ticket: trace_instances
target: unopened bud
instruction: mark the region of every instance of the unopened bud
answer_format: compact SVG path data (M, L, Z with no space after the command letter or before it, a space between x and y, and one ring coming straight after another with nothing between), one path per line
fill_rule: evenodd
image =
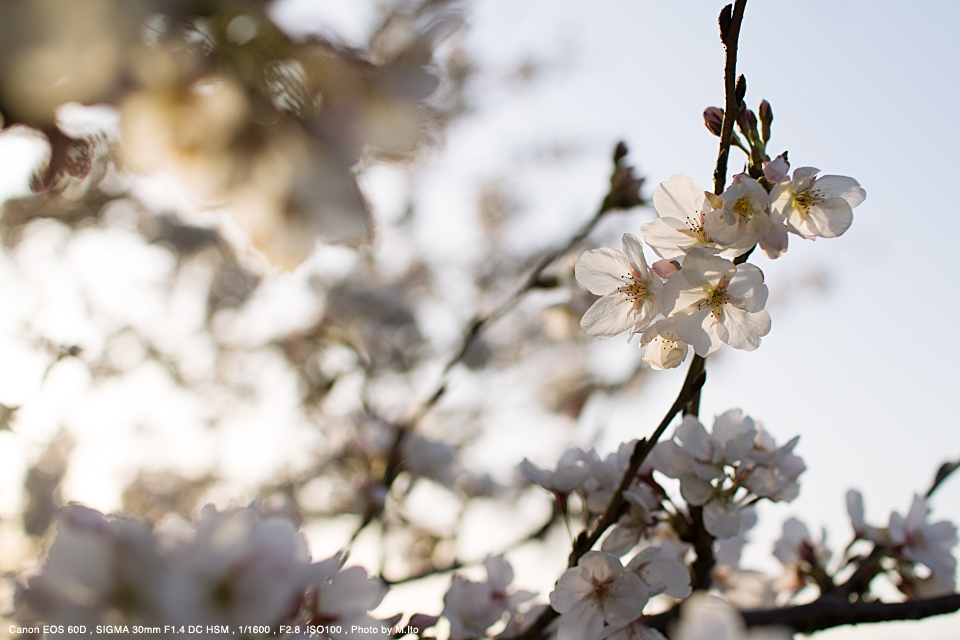
M746 108L745 105L741 105L737 115L737 123L740 130L747 139L752 142L759 139L759 135L757 129L757 118L753 111Z
M667 280L680 270L681 266L679 262L675 260L662 259L655 262L651 265L651 269L664 280Z
M785 179L789 171L790 166L788 161L783 156L779 155L771 161L763 162L763 174L769 182L775 184Z
M773 120L773 115L771 105L764 99L761 103L759 109L759 117L761 125L761 131L762 141L765 146L770 137L770 126Z
M721 135L722 123L724 113L723 109L715 107L709 107L704 110L703 115L705 126L715 135L719 137Z

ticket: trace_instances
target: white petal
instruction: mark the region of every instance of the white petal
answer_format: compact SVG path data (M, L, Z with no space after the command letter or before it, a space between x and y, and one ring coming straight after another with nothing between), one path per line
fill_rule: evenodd
M631 266L626 256L619 251L608 248L599 248L584 253L580 257L575 267L575 278L592 293L596 295L605 295L615 291L624 284L623 276L632 275Z
M672 440L667 440L657 444L651 452L649 458L654 469L667 476L673 478L678 478L685 473L689 473L689 458L682 447Z
M753 264L742 264L737 266L736 274L730 280L726 288L727 295L735 302L736 306L750 312L756 312L764 308L768 295L768 289L765 285L762 271Z
M591 335L601 337L611 337L634 327L636 320L633 303L621 293L617 291L604 296L595 302L587 311L581 319L581 327Z
M699 309L695 306L689 306L673 313L673 317L677 332L681 339L692 346L697 354L703 358L720 348L721 341L718 335L718 324L712 315L710 308Z
M721 539L734 537L739 533L740 521L740 507L715 499L708 503L703 509L704 526L708 532Z
M852 209L862 203L865 198L866 194L855 179L846 176L826 175L818 178L815 183L815 189L828 197L835 196L840 197L847 201Z
M707 503L714 495L713 487L710 483L691 474L686 474L681 477L681 495L688 504L696 506L701 506Z
M709 203L706 198L703 188L687 175L678 174L671 177L669 181L660 183L655 190L653 201L656 209L661 218L670 217L683 220L699 221L699 216L706 206L709 211Z
M699 460L711 460L713 453L713 442L702 423L694 415L685 415L677 431L676 437L681 442L688 453Z
M809 208L807 222L815 229L818 236L826 238L838 237L848 229L852 222L853 215L849 203L841 197L832 197Z
M623 251L628 259L637 269L644 280L650 279L650 273L643 252L643 246L639 239L635 236L626 232L622 237L622 243Z
M561 616L558 622L557 640L600 640L603 628L603 617L599 606L595 600L589 599L580 602Z
M691 286L707 286L714 287L724 278L731 279L736 271L736 266L729 260L709 254L701 250L690 252L684 259L680 273L685 277ZM676 278L671 278L671 282Z
M786 251L788 247L788 232L785 225L782 221L772 222L766 235L759 242L760 247L768 258L775 259L783 255Z
M661 258L668 259L682 258L687 250L698 244L698 240L693 234L689 232L684 224L673 218L659 218L641 226L641 231L645 241Z
M751 351L755 350L761 344L761 337L769 333L771 326L770 316L765 309L755 313L749 313L726 304L723 309L723 316L721 321L716 327L716 331L720 340L735 348Z

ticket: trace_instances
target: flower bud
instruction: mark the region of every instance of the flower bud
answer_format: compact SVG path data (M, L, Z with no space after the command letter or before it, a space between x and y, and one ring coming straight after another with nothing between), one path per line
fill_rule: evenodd
M743 134L752 144L760 139L757 129L757 118L754 112L746 108L745 105L741 105L736 118L738 126Z
M761 125L761 133L762 141L765 146L770 137L770 128L773 118L772 108L768 101L764 99L761 103L759 109L759 117Z
M763 162L763 174L769 182L775 184L785 179L789 171L790 166L788 161L781 155L776 156L772 161Z
M705 126L715 135L719 137L721 134L722 122L724 113L723 109L715 107L709 107L704 110L703 115Z
M667 280L680 270L681 267L679 261L673 260L662 259L655 262L651 265L651 269L664 280Z

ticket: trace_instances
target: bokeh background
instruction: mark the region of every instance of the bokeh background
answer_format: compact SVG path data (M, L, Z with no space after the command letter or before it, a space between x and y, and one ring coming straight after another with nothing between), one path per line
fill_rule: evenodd
M702 125L703 108L722 105L722 55L714 2L478 0L457 6L465 24L436 50L448 73L433 139L404 162L366 159L358 178L371 207L376 234L359 249L323 244L299 267L282 271L251 255L242 232L226 213L199 209L169 177L123 178L133 196L78 224L44 216L21 224L0 255L0 404L13 409L0 436L0 529L6 570L20 569L39 553L52 508L71 500L108 512L190 510L208 501L225 506L294 493L315 558L327 557L347 543L360 515L337 515L358 487L356 473L339 483L314 475L340 446L376 447L376 415L402 420L429 392L471 318L505 300L539 252L560 244L592 215L608 186L611 150L625 140L650 197L656 183L685 172L709 189L718 141ZM754 2L748 5L740 37L739 71L747 77L749 107L767 98L775 115L770 150L788 150L792 164L855 177L869 194L844 237L812 243L791 237L790 251L778 261L751 257L765 273L774 328L754 354L725 348L710 358L700 414L704 420L739 406L783 442L800 433L797 451L807 463L799 497L792 504L763 504L742 564L777 575L781 570L770 552L786 517L799 516L839 553L851 536L843 495L852 486L864 491L868 523L885 526L893 509L905 513L915 492L925 492L941 462L960 457L960 427L954 410L960 342L952 336L960 310L953 245L956 159L960 6L950 2ZM550 467L567 447L595 445L602 454L651 431L676 396L684 371L652 372L638 365L641 352L621 338L594 341L576 333L585 298L571 278L576 251L550 271L558 285L531 294L487 335L422 428L429 438L456 445L460 480L410 483L404 514L411 531L393 539L372 527L357 537L351 559L396 576L418 571L410 559L383 566L380 553L422 544L429 559L475 560L502 550L550 515L548 496L520 486L516 465L525 457ZM277 24L295 34L320 33L350 46L365 47L382 23L385 9L373 1L279 0L269 9ZM519 586L546 593L562 570L569 538L560 526L547 537L511 553ZM0 136L2 197L24 196L43 149L35 138L10 130ZM955 615L921 622L832 630L824 638L954 638L959 619ZM440 575L392 590L377 613L414 609L438 614L449 577ZM619 237L656 216L651 207L609 216L581 248L619 245ZM960 482L953 478L933 499L934 519L960 520ZM109 129L113 114L80 114ZM731 171L743 161L734 149Z

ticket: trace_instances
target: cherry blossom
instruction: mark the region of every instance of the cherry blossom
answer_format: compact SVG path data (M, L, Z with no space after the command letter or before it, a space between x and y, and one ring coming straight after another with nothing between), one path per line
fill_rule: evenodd
M647 346L642 360L656 370L663 370L678 367L685 359L689 350L688 345L680 339L675 327L675 321L671 318L662 318L645 330L641 335L640 346Z
M635 547L646 532L656 521L655 512L660 508L661 500L647 483L635 482L630 489L624 492L624 498L628 505L627 512L621 516L618 522L603 541L601 549L606 552L621 556L625 554Z
M800 439L798 435L781 447L777 447L775 440L764 429L761 423L755 423L756 436L752 450L746 456L747 460L755 464L746 470L746 477L743 483L746 488L756 495L775 501L792 501L799 493L798 477L807 468L802 459L793 452Z
M767 210L770 202L769 194L757 181L744 174L735 175L732 183L719 197L723 207L712 211L705 216L704 229L721 246L734 250L736 255L746 252L767 234L771 225L770 217Z
M517 605L534 597L535 594L523 591L508 594L508 588L513 579L513 569L503 556L495 556L485 561L488 577L487 582L475 582L458 575L454 577L450 588L444 597L444 616L450 621L451 627L450 640L460 640L485 637L487 629L501 619L505 613L516 614Z
M861 204L866 197L866 193L855 179L846 176L828 175L817 177L818 169L811 167L802 167L795 170L792 180L779 182L771 193L771 209L783 218L789 231L808 239L837 237L843 234L852 222L852 209Z
M531 481L544 488L554 492L564 494L579 489L590 472L587 466L588 454L579 448L573 448L566 451L561 457L557 466L557 470L552 472L542 469L525 458L519 465L520 472Z
M761 338L770 331L770 316L764 309L768 293L762 273L756 266L749 264L736 265L723 258L696 251L687 256L679 273L664 284L660 302L663 315L674 318L677 335L681 340L692 345L698 355L705 356L717 350L722 342L739 349L754 351L760 344Z
M797 518L790 518L784 522L781 538L775 543L773 553L775 557L783 563L787 570L785 578L778 583L781 588L797 591L805 585L805 575L811 575L815 578L822 573L832 555L826 546L826 530L823 531L819 542L814 541L806 525Z
M622 238L623 252L607 248L596 249L584 253L577 262L575 272L577 280L594 294L603 296L588 309L581 320L581 325L589 334L601 337L610 337L630 329L630 337L646 329L658 313L658 297L663 283L647 266L641 242L631 234L624 234Z
M659 546L652 546L644 549L633 558L627 565L627 569L636 573L648 588L650 597L662 594L676 598L685 598L691 594L690 574L685 564L678 559L674 554Z
M649 591L637 574L624 568L616 556L604 552L590 551L583 555L576 566L564 571L550 597L551 606L559 613L557 640L598 640L605 635L635 620L640 616L649 596Z
M371 633L370 629L380 629L384 626L369 615L369 611L377 607L387 592L387 588L380 579L369 577L365 568L354 566L337 572L334 567L341 561L338 555L329 562L325 563L326 575L314 588L308 598L307 607L314 624L337 625L342 630L329 635L335 640L369 638L389 638L389 633ZM358 633L357 628L364 630Z
M641 226L641 231L647 244L662 258L667 259L680 258L697 247L716 254L721 249L708 234L704 227L705 215L711 211L712 207L705 191L694 179L682 174L678 174L671 177L669 181L660 183L655 190L653 199L659 218Z
M928 595L941 595L952 592L956 587L955 576L957 563L950 551L958 542L957 527L948 521L932 523L926 522L930 509L925 498L915 495L908 514L905 518L896 512L891 514L889 525L890 544L895 545L901 555L909 561L922 564L931 570L931 579L925 590Z

